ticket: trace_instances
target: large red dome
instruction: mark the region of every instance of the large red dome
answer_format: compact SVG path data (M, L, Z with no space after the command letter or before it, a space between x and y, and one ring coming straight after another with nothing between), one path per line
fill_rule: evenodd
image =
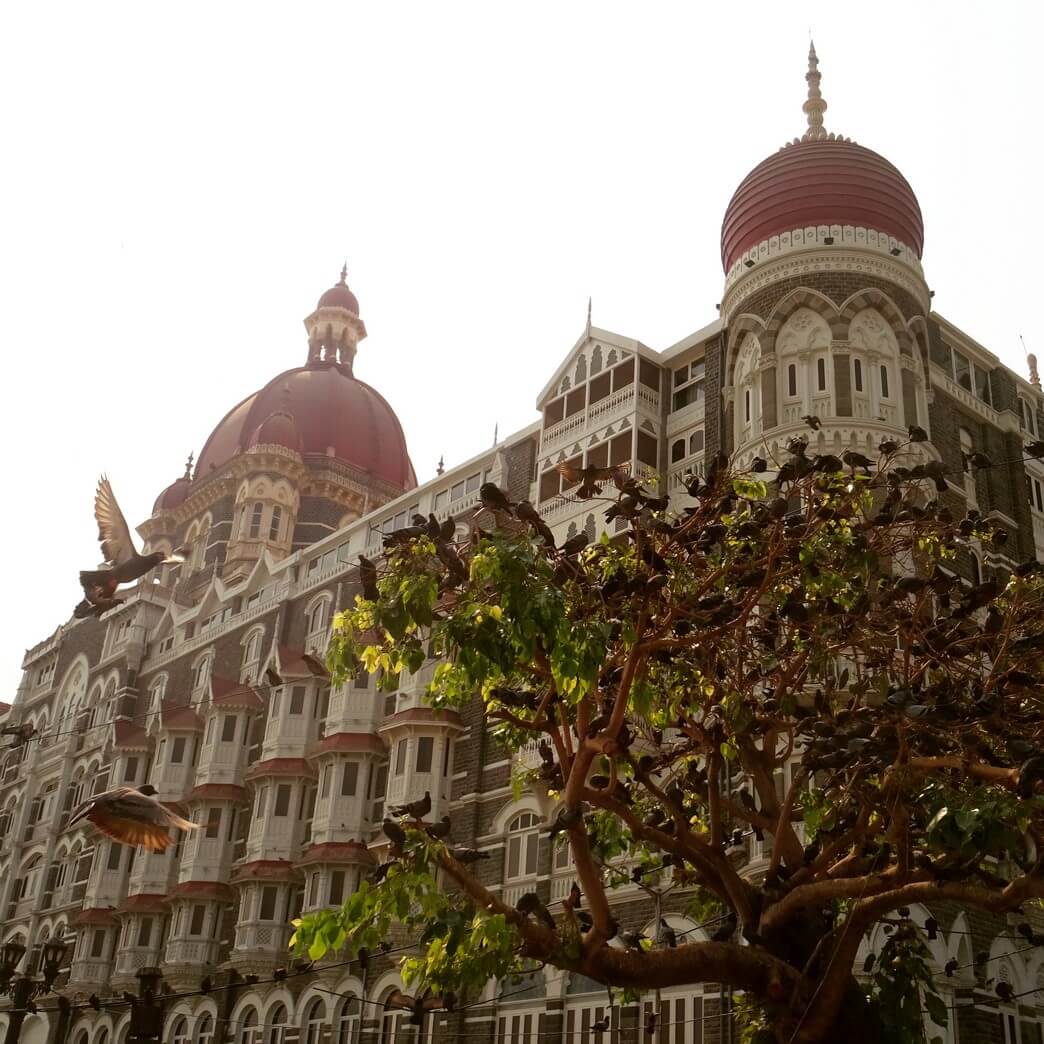
M202 450L195 476L203 478L239 453L247 450L258 428L276 413L289 412L300 435L303 455L332 456L404 491L417 485L401 426L392 408L377 391L352 376L345 366L321 362L283 372L230 410L213 431Z
M726 209L721 236L722 263L727 274L743 252L775 235L812 225L845 225L862 227L890 235L921 256L924 234L922 214L914 192L902 174L884 157L851 141L836 139L803 140L788 146L759 163L740 184Z

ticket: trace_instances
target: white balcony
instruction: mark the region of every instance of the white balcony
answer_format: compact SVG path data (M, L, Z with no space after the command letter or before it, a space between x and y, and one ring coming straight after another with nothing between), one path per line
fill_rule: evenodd
M219 958L219 942L212 940L189 940L177 939L167 943L164 959L164 963L171 964L211 965L216 964Z
M260 924L242 924L236 927L235 948L236 953L259 951L285 953L289 943L290 931L289 926Z
M111 963L107 961L96 959L74 960L71 965L69 979L69 983L82 984L103 984L108 981L111 967Z

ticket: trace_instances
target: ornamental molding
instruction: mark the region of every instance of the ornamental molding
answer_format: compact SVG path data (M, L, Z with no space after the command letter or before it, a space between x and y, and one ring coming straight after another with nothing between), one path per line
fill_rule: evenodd
M739 271L735 267L726 281L726 287L721 306L722 321L728 322L744 300L762 288L786 279L820 273L850 272L867 275L890 282L911 294L926 314L930 311L929 291L920 271L913 271L899 260L869 250L833 248L811 249L797 247L776 258L766 255L767 259L748 268L741 265Z
M851 343L847 340L836 339L831 341L830 346L830 350L831 354L847 354L851 352L852 348Z

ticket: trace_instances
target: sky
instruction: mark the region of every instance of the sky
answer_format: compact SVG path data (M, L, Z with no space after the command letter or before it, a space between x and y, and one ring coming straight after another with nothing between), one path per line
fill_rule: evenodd
M535 419L535 396L583 330L590 295L594 324L662 349L716 318L723 282L719 250L720 220L733 190L751 167L801 131L809 31L819 53L827 127L885 154L905 174L919 197L926 224L925 269L936 309L1021 373L1026 368L1019 336L1044 359L1044 333L1035 320L1044 218L1039 204L1042 6L1031 2L722 3L506 2L80 4L39 1L0 9L0 127L0 319L8 509L0 514L9 584L0 639L0 701L13 699L24 650L51 634L80 597L76 571L98 564L91 496L99 473L107 472L132 527L148 516L153 501L234 403L307 355L303 320L346 263L369 335L360 345L355 374L381 391L399 414L420 482L431 479L441 454L450 467Z

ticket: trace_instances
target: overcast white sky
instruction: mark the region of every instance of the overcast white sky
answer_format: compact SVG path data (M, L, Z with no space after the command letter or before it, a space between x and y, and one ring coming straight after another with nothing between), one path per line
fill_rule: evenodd
M722 284L718 233L725 204L748 169L803 129L804 70L810 27L820 56L827 126L883 153L903 171L917 192L926 220L925 266L937 308L1015 368L1024 368L1018 334L1044 358L1040 300L1041 5L1034 3L579 3L255 3L10 3L0 13L3 160L0 169L0 339L4 355L6 593L0 657L0 699L12 699L23 650L51 633L80 597L75 573L99 559L90 504L97 475L106 470L133 526L232 404L307 355L302 319L335 280L344 256L370 335L360 346L355 372L386 395L402 420L419 480L431 478L441 452L452 465L535 417L535 395L582 330L589 294L596 324L663 348L715 318Z

